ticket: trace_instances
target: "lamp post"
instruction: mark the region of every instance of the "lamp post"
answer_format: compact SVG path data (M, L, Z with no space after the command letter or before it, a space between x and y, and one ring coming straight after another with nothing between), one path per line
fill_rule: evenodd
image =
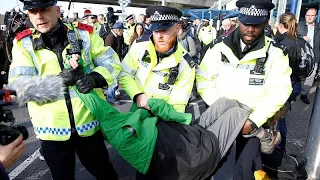
M131 0L119 0L118 3L121 7L122 9L122 21L124 21L125 12L125 8L131 3Z

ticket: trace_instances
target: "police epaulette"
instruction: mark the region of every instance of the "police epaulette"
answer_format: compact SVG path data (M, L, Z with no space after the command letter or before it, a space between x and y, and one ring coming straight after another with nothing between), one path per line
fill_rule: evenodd
M77 28L88 31L90 34L93 33L94 29L93 26L85 24L78 22L77 24Z
M15 38L19 41L20 40L23 38L32 34L32 30L28 28L29 29L27 29L23 31L18 33Z
M144 42L149 40L150 38L150 36L148 35L143 35L141 38L136 40L136 43Z
M187 61L188 65L189 63L190 68L193 68L196 64L193 58L187 53L182 57Z
M282 49L284 55L286 56L288 54L288 50L286 46L280 43L273 41L271 41L272 45L275 47Z

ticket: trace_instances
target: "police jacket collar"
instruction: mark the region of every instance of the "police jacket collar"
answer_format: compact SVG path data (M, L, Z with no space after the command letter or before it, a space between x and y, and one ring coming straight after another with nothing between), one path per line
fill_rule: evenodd
M223 43L227 45L238 59L242 59L246 54L252 51L255 51L264 48L265 44L265 38L263 35L254 42L246 52L242 52L241 46L240 43L240 31L238 27L237 29L233 31L230 35L223 39Z

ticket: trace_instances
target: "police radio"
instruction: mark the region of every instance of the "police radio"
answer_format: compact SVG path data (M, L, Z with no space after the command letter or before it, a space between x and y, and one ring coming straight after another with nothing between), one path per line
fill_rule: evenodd
M169 78L168 79L168 83L166 84L170 85L174 85L175 82L178 76L179 71L178 70L179 63L178 66L176 66L172 68L170 68Z
M74 30L70 30L70 28L67 33L67 35L68 41L71 47L71 49L67 49L67 55L69 55L76 54L81 55L82 44L82 40L77 38L76 32Z

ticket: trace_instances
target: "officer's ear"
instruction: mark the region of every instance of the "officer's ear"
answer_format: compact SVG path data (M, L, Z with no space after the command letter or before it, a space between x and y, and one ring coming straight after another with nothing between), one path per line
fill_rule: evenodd
M181 28L182 28L180 23L174 23L175 31L177 34Z
M54 6L55 10L57 14L57 18L61 18L61 11L59 6Z

